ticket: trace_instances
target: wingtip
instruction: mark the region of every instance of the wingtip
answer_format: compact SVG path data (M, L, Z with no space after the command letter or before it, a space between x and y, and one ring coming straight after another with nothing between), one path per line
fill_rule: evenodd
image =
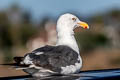
M23 57L15 57L13 58L16 63L21 64L19 63L23 61Z

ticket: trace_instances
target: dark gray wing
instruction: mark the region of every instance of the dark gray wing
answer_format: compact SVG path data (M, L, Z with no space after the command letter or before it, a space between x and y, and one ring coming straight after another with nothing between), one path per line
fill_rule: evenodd
M78 60L78 53L74 51L74 50L67 46L59 45L61 46L45 46L41 48L39 48L35 50L31 53L27 54L26 57L28 54L31 59L34 65L42 67L47 69L51 69L50 70L59 72L61 69L61 67L65 67L70 65L74 65L77 61L78 62L77 58ZM42 52L45 54L35 55L37 54L34 54L38 52Z

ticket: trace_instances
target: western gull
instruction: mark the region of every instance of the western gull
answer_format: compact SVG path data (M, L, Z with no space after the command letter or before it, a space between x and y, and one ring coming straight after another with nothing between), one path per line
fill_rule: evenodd
M85 29L89 29L89 28L88 24L79 20L75 15L68 13L67 13L60 16L57 22L56 31L57 29L57 42L55 46L47 45L43 47L41 47L32 51L33 52L28 53L23 57L14 57L15 62L21 66L17 69L22 69L29 74L33 76L40 77L44 76L48 76L57 74L61 74L64 75L77 73L79 72L81 67L82 67L82 60L80 55L78 46L76 41L74 37L74 29L78 27L81 27Z

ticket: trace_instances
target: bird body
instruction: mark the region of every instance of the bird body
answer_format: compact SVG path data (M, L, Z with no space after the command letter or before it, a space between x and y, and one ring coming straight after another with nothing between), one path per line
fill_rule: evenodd
M33 75L34 76L48 76L58 74L70 74L77 73L79 72L81 67L82 67L82 60L80 55L78 46L76 41L74 37L74 31L73 31L75 28L80 26L84 28L89 28L87 24L81 21L75 16L71 14L67 13L68 14L64 14L58 19L56 28L57 32L57 42L55 46L46 45L46 46L39 48L35 50L30 53L28 53L24 56L23 60L19 59L21 61L17 61L17 57L15 60L17 62L19 62L20 65L26 65L28 66L20 69L22 69L29 74Z

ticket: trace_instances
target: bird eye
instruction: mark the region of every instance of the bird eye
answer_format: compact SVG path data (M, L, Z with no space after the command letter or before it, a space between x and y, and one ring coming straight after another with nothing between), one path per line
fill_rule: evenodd
M76 18L72 18L72 20L76 21Z

